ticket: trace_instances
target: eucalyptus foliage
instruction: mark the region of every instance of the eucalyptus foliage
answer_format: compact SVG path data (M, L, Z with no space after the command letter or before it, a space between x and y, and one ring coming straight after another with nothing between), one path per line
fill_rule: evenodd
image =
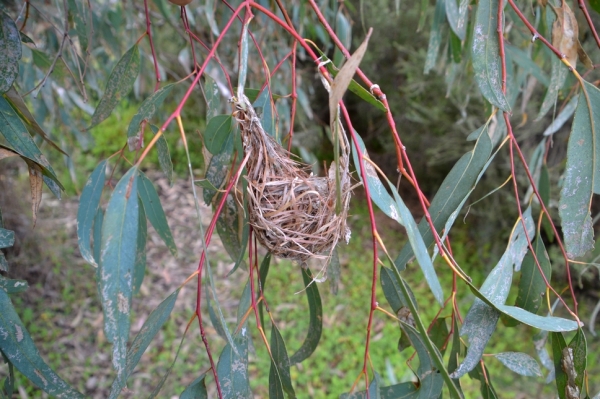
M150 151L157 151L160 169L172 181L173 163L165 136L181 136L195 200L210 205L215 213L207 232L200 225L196 235L204 243L197 271L181 285L197 283L198 305L185 332L198 326L211 363L193 368L198 377L180 394L182 398L204 398L210 390L222 398L252 397L248 356L253 346L264 345L270 358L269 398L307 396L295 387L292 370L318 350L324 319L319 283L326 277L339 281L341 244L331 252L329 268L313 273L304 263L300 269L309 307L309 327L301 348L288 348L270 308L278 299L269 297L268 273L272 254L260 258L248 216L244 146L228 99L245 95L259 112L255 122L278 144L297 151L310 163L314 156L301 137L320 134L305 126L316 125L321 109L309 101L316 90L328 95L329 122L320 123L333 148L330 158L339 166L340 134L348 135L358 182L363 185L369 201L374 279L381 286L388 305L376 296L376 284L363 297L371 303L364 347L356 349L365 355L364 369L356 371L360 384L334 394L346 398L413 398L464 397L460 381L468 375L481 383L481 396L496 399L499 389L485 363L498 361L514 374L555 381L558 398L592 397L586 346L600 307L591 315L579 315L570 265L587 261L594 244L593 194L600 194L600 92L591 61L599 55L594 27L575 15L575 2L549 0L536 2L445 0L377 4L377 12L393 20L406 10L420 15L419 36L429 26L428 47L423 49L423 74L444 74L450 95L461 85L474 89L458 91L483 104L476 117L483 121L467 138L469 150L458 158L431 199L425 198L410 162L416 155L401 144L411 133L394 124L398 112L385 94L396 88L377 86L377 76L367 76L357 69L363 55L369 64L369 34L358 29L366 2L300 1L193 1L183 9L164 0L117 2L77 0L42 2L18 0L0 7L0 158L19 157L28 167L34 221L41 203L43 183L59 199L64 188L44 153L68 153L91 142L90 130L104 122L121 102L140 103L138 112L122 128L122 149L107 159L99 159L81 192L77 223L79 252L94 271L103 312L104 334L112 346L113 381L109 397L120 397L141 357L172 313L181 288L172 293L149 315L136 337L130 337L131 307L144 278L146 263L147 220L151 223L173 256L179 252L154 184L139 166ZM508 163L508 184L497 188L510 193L512 213L501 215L512 224L504 251L479 288L452 257L452 227L493 164ZM13 279L4 253L0 252L0 352L10 371L0 389L0 398L13 397L15 368L48 395L66 398L83 397L43 361L10 298L28 288L27 281ZM397 156L398 171L416 194L425 216L418 223L394 183L398 176L385 176L370 158L358 127L362 114L348 116L342 96L347 91L346 100L367 104L369 113L387 126L383 131ZM411 379L387 386L368 360L373 317L399 324L399 349L414 351L419 361ZM234 324L224 316L206 250L215 229L232 261L232 273L248 273ZM519 352L485 353L496 329L525 325L539 359ZM410 262L418 265L435 301L425 305L441 310L428 327L422 318L418 301L404 275ZM405 228L406 244L380 241L374 212L380 212ZM187 148L186 112L197 112L199 107L207 112L200 148ZM555 137L570 126L565 158L548 165ZM217 354L205 338L208 319L226 344ZM173 366L163 376L154 376L146 396L157 397ZM5 228L0 214L0 248L12 247L15 233ZM454 285L443 287L437 275L442 267L454 274ZM460 316L457 300L473 301L468 313ZM565 269L568 281L553 281L552 270ZM560 247L562 258L550 259L546 247ZM339 170L333 167L328 178L339 183ZM362 43L351 57L352 36ZM190 150L202 155L202 164L190 156ZM586 332L581 319L592 316ZM591 32L584 44L578 39ZM65 163L74 173L78 166Z

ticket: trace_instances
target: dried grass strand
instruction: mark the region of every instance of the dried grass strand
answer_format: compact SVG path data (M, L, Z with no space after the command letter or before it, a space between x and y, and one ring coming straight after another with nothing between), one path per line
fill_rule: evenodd
M336 163L331 164L327 177L318 177L312 175L310 166L299 161L264 131L260 121L247 97L242 94L242 98L232 98L234 109L233 114L239 125L245 153L248 158L247 169L249 221L259 242L275 256L303 262L310 258L328 259L339 240L343 238L348 241L350 232L346 225L346 221L351 191L351 181L349 171L349 143L340 125L340 146L339 169L341 193L341 211L336 214L336 203L338 196L336 190Z

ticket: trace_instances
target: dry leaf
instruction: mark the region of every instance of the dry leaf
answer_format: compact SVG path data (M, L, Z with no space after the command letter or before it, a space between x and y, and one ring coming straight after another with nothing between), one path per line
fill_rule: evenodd
M18 154L6 148L0 147L0 160L6 158L14 156L18 156Z
M552 28L552 44L563 54L564 54L570 65L575 69L578 57L587 68L592 68L592 63L580 44L578 37L578 24L575 15L566 2L563 0L561 7L555 7L548 3L554 11L557 17Z
M42 171L40 167L36 164L31 162L28 162L29 167L30 183L32 202L33 220L33 224L35 227L38 212L42 197L42 188L43 184Z
M330 92L329 98L330 118L330 125L333 132L333 126L337 111L337 105L341 100L355 73L366 51L369 39L372 32L372 28L370 28L364 41L357 49L352 56L348 59L334 79Z
M189 4L193 0L169 0L172 4L180 6L185 6Z

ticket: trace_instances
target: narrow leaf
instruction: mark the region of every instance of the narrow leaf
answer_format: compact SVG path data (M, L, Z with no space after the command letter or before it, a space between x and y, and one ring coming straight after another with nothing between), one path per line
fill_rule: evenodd
M69 155L64 151L55 143L51 140L35 119L29 110L23 99L13 85L4 95L4 96L24 123L28 126L31 131L37 134L45 140L49 144L64 155Z
M206 372L201 374L201 376L197 378L190 384L186 388L180 395L179 399L208 399L208 395L205 380L207 374Z
M42 189L43 185L42 172L41 168L36 164L32 162L28 162L29 179L32 204L33 225L35 226L37 218L37 214L39 209L42 197Z
M219 114L220 106L220 93L219 88L216 82L209 75L205 75L204 93L207 101L206 118L207 121L211 119Z
M238 85L238 89L237 94L238 98L242 98L244 92L244 88L246 81L247 72L248 64L248 27L252 19L252 15L245 20L242 30L239 47L239 66Z
M327 275L329 282L330 287L330 291L333 295L337 295L339 287L340 278L341 270L338 252L336 247L332 252L330 262L327 268Z
M517 307L498 304L497 303L496 308L503 313L523 323L532 327L547 331L556 332L575 331L579 326L577 322L572 320L551 316L539 316Z
M0 248L5 248L12 247L14 244L14 233L13 231L2 228L0 228Z
M482 399L498 399L498 396L494 388L491 383L490 374L486 366L482 367L481 363L478 363L475 369L468 374L473 379L480 381L480 390Z
M368 43L372 30L370 29L366 37L359 47L355 51L352 56L348 59L335 78L333 82L329 96L330 123L330 127L332 127L337 114L338 105L347 89L366 51Z
M105 181L106 171L106 160L102 160L96 167L88 179L82 191L79 204L77 216L77 230L79 250L83 258L90 264L97 267L97 263L93 256L91 248L90 240L93 223L99 208L100 200ZM100 241L95 241L97 247Z
M29 288L28 282L24 280L7 279L3 277L0 277L0 289L5 291L8 294L14 294L23 292Z
M391 197L386 188L379 178L376 170L370 162L363 160L363 164L367 177L367 183L371 199L385 214L399 223L402 224L399 212L395 200ZM354 164L361 182L364 184L363 177L361 172L360 163L354 141L352 141L352 152ZM355 136L364 159L368 159L369 157L362 139L355 131Z
M164 300L152 311L144 323L141 329L134 339L127 353L127 359L124 373L121 378L116 378L113 382L110 394L110 398L116 398L120 394L122 389L125 385L126 381L133 372L137 364L153 339L169 317L173 309L181 288L178 288Z
M446 16L451 28L458 38L462 41L466 39L466 34L469 0L459 0L459 4L457 6L457 0L446 0L445 2Z
M531 253L528 253L523 262L521 272L518 295L514 305L537 315L539 309L543 302L543 297L546 291L546 285ZM549 258L542 240L539 234L533 245L535 252L543 273L547 280L550 281L552 270Z
M230 138L224 146L223 151L213 156L210 160L205 176L206 180L214 187L218 189L224 185L225 181L232 158L233 148L233 135L230 135ZM216 191L207 188L203 188L203 198L206 205L210 205L216 193Z
M424 70L424 74L428 74L435 66L440 48L442 36L442 30L446 15L446 10L445 1L455 1L453 0L436 0L436 4L434 14L431 31L430 30L429 41Z
M249 384L248 367L248 346L249 332L246 327L242 327L241 331L234 338L235 351L230 344L227 344L221 353L217 366L217 372L224 398L239 398L241 399L253 397Z
M173 165L167 141L163 133L156 142L156 146L158 154L158 158L159 164L162 170L165 174L171 186L172 186L173 182ZM158 127L151 125L151 129L154 135L156 135L158 131Z
M217 115L209 120L204 135L204 144L206 148L211 154L216 155L222 151L232 132L233 127L231 115Z
M0 11L0 54L3 54L3 58L0 64L0 93L4 93L10 89L19 72L19 60L21 59L22 51L19 31L14 21L4 11Z
M499 39L497 27L498 23L498 0L480 0L477 7L473 37L472 60L473 68L475 75L475 79L484 97L493 105L506 112L510 112L510 106L502 91L501 62L499 48Z
M0 96L0 132L4 137L10 149L24 157L36 163L42 168L43 174L49 177L57 183L61 189L63 189L49 163L37 146L19 117L4 96Z
M280 333L275 324L272 324L270 344L270 348L272 359L269 377L269 397L274 398L283 397L283 391L291 398L296 398L295 393L291 383L290 370L290 363L284 341Z
M305 290L309 306L309 324L307 334L304 342L298 351L291 356L289 361L291 365L298 363L300 363L306 359L314 352L317 347L321 337L323 326L323 311L320 294L319 295L318 285L314 282L312 273L308 267L304 268L300 268L305 286Z
M486 126L476 130L478 139L473 150L463 155L448 174L431 202L429 211L434 226L439 232L451 216L464 202L464 197L470 193L480 174L485 168L492 151L492 144ZM413 248L409 245L405 245L394 263L399 270L403 270L413 255ZM419 224L419 230L427 247L435 241L427 220L424 218Z
M539 82L545 86L549 86L550 81L548 77L536 63L532 60L532 56L528 54L523 50L515 46L506 43L505 47L505 51L510 55L510 59L516 64L522 68L522 73L529 74L536 78Z
M134 268L133 283L133 296L140 292L139 291L145 275L147 259L146 256L147 228L146 216L141 199L138 198L139 220L137 237L136 256Z
M217 219L217 231L226 250L232 261L236 262L243 255L245 248L241 241L241 230L244 226L244 216L239 212L237 202L233 194L229 193L227 197L223 208Z
M504 352L502 353L494 354L494 357L499 360L502 364L515 373L525 376L543 376L539 365L532 357L524 353L516 352Z
M101 248L101 254L99 268L101 299L104 316L104 329L107 340L113 344L113 365L120 383L124 383L127 349L130 325L130 310L134 267L135 263L139 217L137 186L138 169L134 166L121 178L112 194L108 204L102 227Z
M178 347L177 351L171 364L164 375L160 379L157 385L152 392L148 397L148 399L154 399L159 393L170 374L176 362L183 344L188 329L186 329Z
M563 368L562 362L563 356L563 350L567 349L567 345L562 333L558 332L553 332L551 335L551 340L554 363L555 375L555 379L557 387L557 391L560 399L567 399L566 390L568 382L568 377Z
M587 342L583 331L580 327L576 333L576 334L570 342L568 346L572 351L573 365L573 370L575 371L574 382L581 392L583 384L586 368L587 370Z
M97 125L109 117L112 111L121 99L127 95L131 90L140 70L140 57L138 45L136 44L127 51L118 62L112 71L107 83L105 91L92 117L91 124L88 128L88 130Z
M44 361L41 357L29 333L19 318L6 291L0 289L0 323L0 349L10 363L26 377L38 387L51 396L69 398L85 398L82 394L78 392L56 374Z
M149 121L154 115L160 107L175 85L175 83L164 86L142 102L137 112L133 117L128 127L127 134L130 152L138 149L138 143L140 143L140 125L145 121Z
M85 9L86 1L78 1L76 5L76 0L69 0L68 5L69 17L73 19L75 23L75 26L81 49L84 53L88 51L89 42L88 37L89 31L87 23L87 10ZM79 7L80 4L83 7Z
M570 260L580 257L592 249L594 244L592 222L590 214L591 199L593 192L600 192L600 179L597 159L600 152L598 148L600 121L600 90L588 82L584 82L583 93L581 94L573 122L567 150L567 160L564 178L564 183L559 202L559 215L561 219L566 252Z
M461 331L461 335L468 335L470 344L464 361L452 375L453 378L459 378L474 369L477 365L491 336L495 330L497 322L500 316L500 312L479 299L475 300L465 319ZM480 291L489 301L497 306L505 303L512 282L513 268L520 265L527 250L528 242L523 230L522 221L518 220L511 237L507 249L498 263L490 273L481 287ZM531 239L535 226L531 214L531 210L529 207L523 214L528 233Z
M579 95L576 95L568 102L552 122L545 130L543 134L545 136L549 136L555 133L560 130L565 123L570 120L578 105Z
M406 229L410 244L420 267L423 272L427 283L439 304L443 306L444 296L442 288L428 253L426 245L414 219L406 206L392 184L388 181L391 190L395 198L397 207L403 224Z
M147 176L139 170L139 196L143 204L146 215L156 231L163 240L174 257L177 255L177 248L161 204L157 193L152 182L147 177Z
M263 110L260 116L261 125L266 133L278 140L276 129L275 118L275 113L273 101L274 101L271 94L270 87L266 86L261 92L257 98L252 105L254 108Z

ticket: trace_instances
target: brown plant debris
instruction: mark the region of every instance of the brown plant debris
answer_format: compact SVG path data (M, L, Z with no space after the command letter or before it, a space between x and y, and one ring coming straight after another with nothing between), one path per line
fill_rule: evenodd
M350 233L346 221L350 198L349 149L349 142L340 128L340 140L339 172L333 162L326 177L313 176L309 165L300 162L264 131L254 109L246 96L242 94L239 99L233 98L233 115L239 124L247 161L248 202L249 220L260 243L276 256L303 262L312 257L328 258L342 236L347 243ZM336 189L336 173L339 173L340 196ZM338 199L341 205L336 206Z

